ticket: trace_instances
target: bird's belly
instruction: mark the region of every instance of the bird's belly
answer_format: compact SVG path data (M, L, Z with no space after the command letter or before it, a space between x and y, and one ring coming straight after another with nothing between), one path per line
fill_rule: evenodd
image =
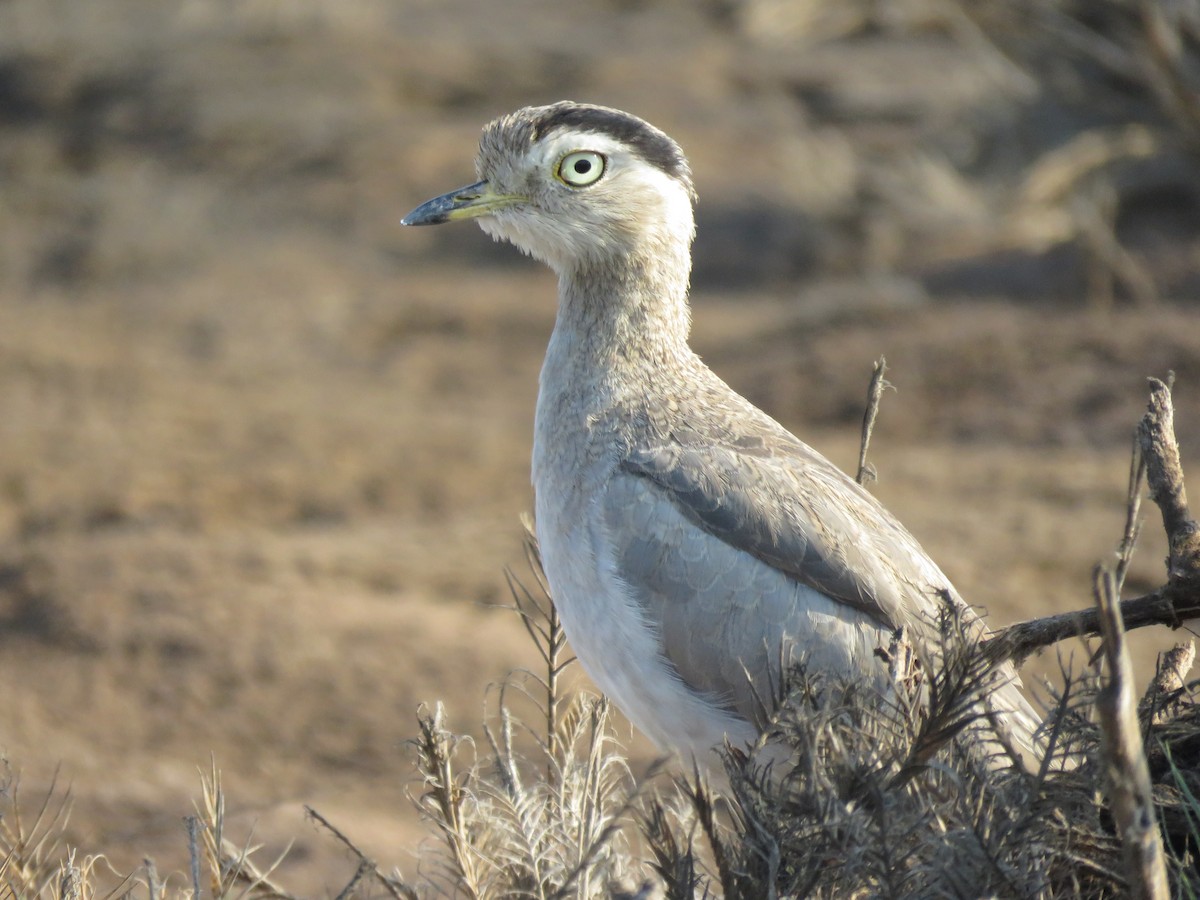
M594 541L591 530L579 519L567 523L543 511L539 503L538 535L547 580L567 637L578 660L599 689L611 698L632 723L662 749L680 750L702 760L728 737L736 743L753 741L755 728L689 688L664 659L660 640L614 570L605 548Z

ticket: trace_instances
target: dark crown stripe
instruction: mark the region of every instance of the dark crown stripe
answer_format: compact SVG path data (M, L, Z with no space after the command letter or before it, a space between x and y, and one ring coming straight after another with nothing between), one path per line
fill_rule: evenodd
M633 148L642 159L683 183L691 193L692 185L690 171L686 160L677 144L662 132L638 118L614 109L571 103L560 103L547 108L546 113L534 124L533 140L537 141L556 129L570 128L607 135Z

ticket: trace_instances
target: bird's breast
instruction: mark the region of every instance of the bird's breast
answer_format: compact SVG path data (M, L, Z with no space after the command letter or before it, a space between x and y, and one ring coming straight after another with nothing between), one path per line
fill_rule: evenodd
M665 656L661 634L647 616L622 575L611 537L605 526L602 507L603 477L598 473L587 473L573 485L561 491L552 477L542 478L537 485L536 527L546 579L572 650L595 685L615 702L625 715L662 749L684 751L702 760L728 736L738 742L752 740L753 731L748 724L714 705L683 683Z

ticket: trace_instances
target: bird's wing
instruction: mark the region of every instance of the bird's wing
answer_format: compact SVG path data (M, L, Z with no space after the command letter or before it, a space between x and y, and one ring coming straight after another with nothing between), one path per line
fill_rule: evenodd
M649 478L623 470L610 478L602 496L604 538L599 543L606 547L625 592L647 624L657 633L662 655L685 685L749 722L755 722L780 682L783 668L802 657L812 668L851 678L860 676L881 641L881 625L870 615L825 595L771 564L747 553L702 526L674 497L673 492Z
M756 720L760 699L781 674L781 651L807 657L814 669L850 677L869 677L872 652L881 642L881 630L907 626L917 652L934 662L939 606L951 602L961 611L957 624L979 639L987 629L917 542L874 498L823 457L780 429L782 434L713 440L675 430L669 439L628 452L604 493L604 521L608 544L627 588L659 633L664 655L688 686L711 695L749 721ZM995 689L982 698L984 708L1008 720L1018 746L1030 748L1040 718L1019 692L1015 670L1006 665L996 672Z
M692 433L681 436L676 432L671 439L630 451L620 465L625 473L648 480L687 518L709 534L779 570L801 584L868 615L882 627L894 629L935 613L939 596L955 596L949 582L916 541L876 500L817 452L791 437L730 441L704 440Z

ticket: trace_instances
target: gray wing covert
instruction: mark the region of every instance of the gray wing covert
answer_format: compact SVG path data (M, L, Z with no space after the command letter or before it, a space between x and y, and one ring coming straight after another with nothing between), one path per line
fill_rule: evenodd
M780 677L780 661L802 655L819 669L856 677L880 641L880 623L858 609L828 597L702 527L685 514L670 491L648 478L620 471L608 483L603 498L604 544L610 548L615 568L651 626L659 633L663 654L686 685L750 721L757 721L761 701L767 701Z
M676 440L629 453L606 491L604 521L619 565L652 624L661 629L664 652L688 686L720 696L744 718L753 721L758 708L745 677L748 670L760 692L768 678L777 678L780 645L797 647L822 671L863 674L883 630L908 625L920 651L923 638L933 637L938 606L947 599L964 610L963 626L984 631L983 622L967 607L917 541L873 498L821 456L796 440L746 448L697 440L684 444ZM984 698L989 710L1010 714L1019 744L1031 748L1039 717L1018 690L1015 670L1006 665L997 672L997 688Z
M936 592L950 588L949 582L906 530L871 496L820 455L797 441L752 451L711 443L665 443L631 452L622 463L623 470L656 483L685 516L712 535L753 556L815 590L863 612L888 629L918 624L915 620L934 611Z

